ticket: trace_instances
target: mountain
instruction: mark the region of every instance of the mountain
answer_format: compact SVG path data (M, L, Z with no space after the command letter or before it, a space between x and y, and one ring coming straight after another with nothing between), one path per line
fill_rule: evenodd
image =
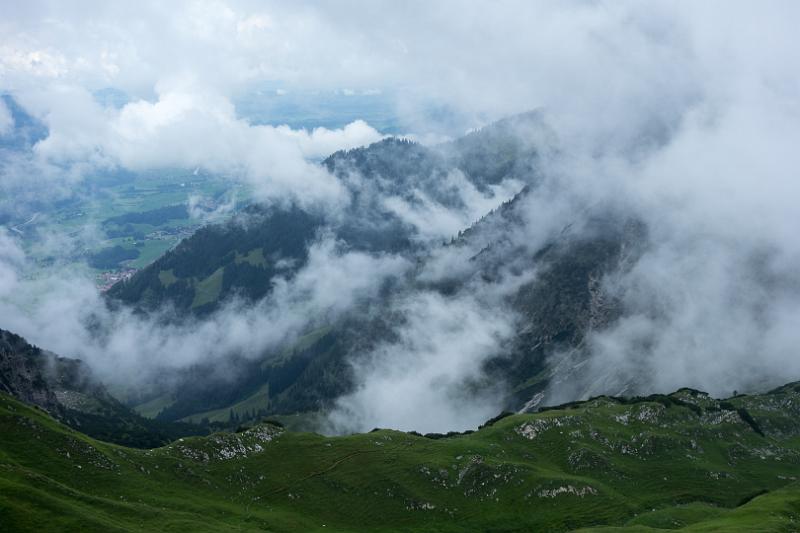
M13 531L300 531L634 531L795 531L800 514L800 384L793 383L765 394L716 400L699 391L683 389L672 394L638 398L600 397L535 413L497 417L473 433L425 436L383 429L364 434L329 438L307 433L294 433L267 422L240 431L180 439L157 449L141 450L111 445L89 437L0 392L0 515L4 528Z
M79 360L62 357L29 344L21 336L0 329L0 391L27 403L40 407L58 420L95 438L129 446L150 447L159 445L181 436L206 433L203 429L186 424L161 423L141 417L115 399L92 374L89 368Z
M502 119L490 125L472 132L440 147L446 158L454 166L464 171L470 180L484 190L491 185L498 185L503 179L514 178L528 183L539 177L539 167L542 156L549 151L554 135L547 125L541 113L537 111L531 111Z
M545 127L538 113L528 113L500 121L452 142L436 147L427 147L405 139L388 138L366 147L336 152L321 163L348 189L352 201L333 218L291 206L251 206L228 223L206 226L129 280L116 284L108 293L110 298L148 310L157 309L166 304L200 314L216 309L220 303L236 295L255 300L267 294L275 276L290 276L305 263L307 246L323 227L350 248L356 250L413 254L420 250L418 230L386 205L387 198L399 198L413 205L426 197L445 207L461 208L464 202L459 189L465 183L446 184L445 176L452 172L463 172L469 184L483 191L505 179L518 179L523 183L536 180L539 152L533 141L543 138Z
M580 230L569 225L542 246L527 251L511 242L495 242L480 251L474 258L478 269L477 274L484 278L495 276L500 265L520 264L519 270L536 268L536 277L516 289L508 300L518 317L517 330L513 343L507 352L489 362L490 373L509 384L511 390L506 406L517 411L535 408L545 399L544 392L556 370L551 363L557 354L571 353L574 364L579 364L589 355L584 352L584 340L590 332L606 328L624 313L621 303L605 291L602 282L607 276L619 275L632 266L646 244L647 228L636 219L601 209L588 215ZM500 216L506 219L518 216L516 202L510 202ZM483 229L477 226L471 229L477 233Z
M542 247L534 250L522 250L513 244L494 241L476 252L462 271L462 276L434 289L454 297L471 288L470 279L499 277L498 266L507 267L515 262L525 269L538 268L538 274L533 280L518 287L507 300L518 316L516 336L505 351L489 361L485 371L497 381L508 383L510 394L506 401L507 408L517 410L536 406L550 379L553 370L547 363L554 354L579 349L588 330L604 328L622 312L615 300L604 295L599 281L605 274L625 268L635 257L643 239L644 228L634 220L616 218L607 214L599 214L588 222L594 231L573 231L568 227ZM352 386L352 361L383 340L392 339L396 321L388 312L391 300L418 289L421 282L412 281L408 285L362 309L341 317L335 322L309 330L302 336L254 360L236 356L227 366L232 372L215 373L215 362L199 364L176 376L173 389L137 399L136 405L159 405L155 411L148 407L149 414L162 420L227 421L234 415L244 420L271 413L276 414L323 411L338 397L350 391ZM450 247L471 246L485 226L503 225L515 217L524 199L523 194L477 224Z
M307 260L307 248L320 226L319 218L297 208L284 210L250 206L228 223L205 226L127 281L115 284L108 292L109 298L147 310L157 309L168 303L180 311L190 311L202 314L216 309L220 302L235 295L253 300L264 297L271 289L270 281L276 276L290 277Z
M506 119L439 147L426 147L404 139L389 138L369 146L335 153L321 163L351 190L352 203L334 220L295 207L251 206L227 223L207 226L130 279L108 290L109 301L133 306L144 312L172 306L178 319L212 313L233 296L255 301L269 294L277 277L289 280L308 262L308 246L325 230L347 250L398 254L419 266L409 278L360 309L315 326L253 361L233 354L235 370L219 378L214 363L198 364L168 381L178 384L143 395L133 394L131 404L144 413L163 420L226 421L232 418L253 419L260 415L325 411L337 397L353 389L352 363L382 341L393 339L398 322L389 311L393 302L421 290L433 290L452 298L472 291L476 282L499 286L508 275L536 271L532 279L519 285L505 302L517 315L515 338L485 368L491 382L507 384L506 408L516 410L538 406L553 375L552 357L572 353L573 364L580 364L583 340L588 332L609 326L623 311L616 300L603 292L602 279L630 267L646 243L647 230L637 219L601 204L576 213L572 222L551 232L541 243L531 244L525 236L530 203L541 194L538 163L546 150L549 133L536 112ZM463 230L448 243L421 241L415 229L386 207L385 198L400 197L411 203L427 197L441 205L458 208L463 199L445 178L451 172L461 173L475 189L486 190L504 179L515 179L526 185L517 195ZM425 270L441 253L460 257L451 277L432 283L423 279Z

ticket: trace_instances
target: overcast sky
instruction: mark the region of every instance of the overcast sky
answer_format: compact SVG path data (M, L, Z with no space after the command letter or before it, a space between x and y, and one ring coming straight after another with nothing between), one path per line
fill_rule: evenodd
M479 125L508 114L539 108L547 109L559 133L608 148L627 147L646 130L674 130L693 110L721 117L733 106L764 98L795 101L798 81L799 48L794 38L800 7L796 2L760 2L757 9L749 2L632 2L621 1L515 2L269 2L229 1L175 2L5 1L0 26L0 91L9 92L51 127L51 137L38 148L39 156L49 162L77 161L138 167L166 164L203 165L216 169L244 166L252 181L263 182L264 167L276 164L276 151L284 163L268 178L273 182L265 194L312 191L321 184L326 194L334 192L325 180L302 165L298 159L378 139L366 124L299 142L275 131L249 127L238 118L232 102L266 83L283 90L393 91L397 113L421 135L429 128L419 119L421 110L441 106L467 118L462 124ZM131 101L123 110L103 108L90 94L109 87L123 91ZM277 146L253 161L252 146ZM6 113L0 108L0 132L9 127ZM284 156L293 147L297 159Z

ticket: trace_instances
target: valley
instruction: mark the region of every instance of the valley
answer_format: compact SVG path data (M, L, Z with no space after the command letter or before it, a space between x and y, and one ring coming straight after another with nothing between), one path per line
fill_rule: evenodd
M112 175L99 177L91 190L77 191L71 199L62 203L57 209L49 209L46 214L39 212L12 228L27 246L30 258L42 271L56 264L61 268L79 267L88 263L89 274L95 276L101 289L107 289L115 282L128 277L138 270L148 265L183 239L191 235L206 221L191 217L186 206L191 197L201 201L195 208L199 213L211 213L229 198L238 198L240 202L246 203L246 193L229 187L225 180L205 174L170 169L153 172L127 175ZM67 244L67 249L54 250L48 246L48 240Z
M799 2L760 2L581 1L285 2L242 0L105 1L0 0L0 532L369 532L800 533L800 179Z

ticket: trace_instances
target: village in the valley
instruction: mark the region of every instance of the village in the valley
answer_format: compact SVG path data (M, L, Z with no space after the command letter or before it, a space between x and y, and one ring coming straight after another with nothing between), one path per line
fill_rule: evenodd
M139 270L134 268L125 268L120 270L109 272L103 272L97 275L96 280L97 287L101 292L105 292L118 282L129 279Z

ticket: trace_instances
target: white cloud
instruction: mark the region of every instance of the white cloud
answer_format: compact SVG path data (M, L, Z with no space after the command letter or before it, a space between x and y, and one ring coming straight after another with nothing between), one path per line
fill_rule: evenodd
M125 309L110 311L90 279L79 273L62 271L33 279L20 276L25 264L25 256L7 233L0 232L0 315L3 327L26 337L29 341L56 351L61 355L82 358L109 381L126 380L130 382L152 379L153 373L165 368L180 368L199 362L215 360L222 364L233 353L251 357L262 357L269 350L310 328L329 324L361 302L374 298L387 280L403 276L412 265L401 257L376 255L342 250L334 241L323 239L310 246L308 263L291 280L277 279L273 293L255 304L232 301L208 318L177 325L158 313L148 317L141 317Z
M12 115L10 111L3 100L0 98L0 136L6 135L14 130L14 120Z
M419 188L414 188L411 192L413 199L409 200L399 196L386 196L383 200L384 207L396 215L404 222L416 228L420 237L425 240L432 239L448 239L454 236L460 231L470 226L494 208L511 198L522 189L523 184L516 179L507 179L489 189L485 194L481 192L458 170L454 170L435 183L435 189L441 194L444 190L458 200L459 206L444 205Z
M332 431L367 431L375 427L385 427L426 432L440 432L473 428L502 410L501 395L502 383L485 383L482 365L489 358L500 353L500 345L512 332L509 314L497 308L488 308L473 298L445 298L435 293L422 293L400 303L395 311L400 321L397 341L382 344L367 356L358 358L354 364L357 390L339 399L329 419Z
M339 129L317 128L310 132L281 126L252 125L237 117L234 107L227 98L218 94L184 88L174 80L160 86L157 101L135 100L118 109L101 107L86 90L69 86L58 86L22 95L21 100L32 111L44 117L50 131L49 136L35 145L34 152L39 160L73 168L80 175L81 166L100 168L119 166L133 170L166 167L203 168L252 185L255 195L262 200L293 200L303 205L340 205L348 201L346 192L338 181L312 160L339 149L350 148L379 140L382 136L363 121L356 121Z
M14 239L5 228L0 228L0 298L5 298L13 295L15 289L19 281L18 272L24 265L25 255Z
M378 141L384 137L363 120L355 120L342 128L333 130L317 127L310 131L304 130L294 130L285 125L276 127L277 131L296 141L305 158L318 159L323 158L339 150L345 150L367 145Z

